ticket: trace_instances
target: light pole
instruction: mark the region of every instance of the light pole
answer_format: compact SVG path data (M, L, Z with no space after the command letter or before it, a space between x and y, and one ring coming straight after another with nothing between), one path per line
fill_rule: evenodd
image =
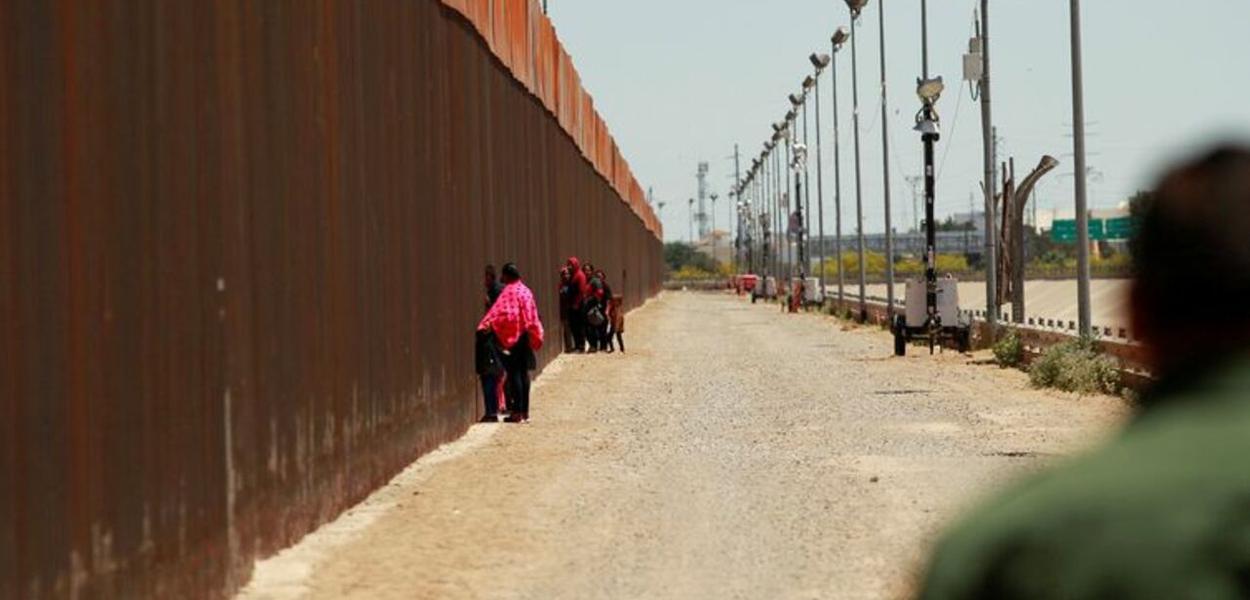
M1088 214L1087 205L1085 131L1080 16L1080 0L1070 0L1072 84L1075 168L1075 197L1078 255L1078 318L1080 335L1088 337L1091 333L1090 280Z
M807 223L811 218L811 196L810 175L807 169L807 154L809 146L808 137L808 120L807 99L811 89L815 83L815 77L808 75L803 82L803 151L803 215L803 228L801 236L804 245L803 250L805 261L801 266L801 273L805 279L810 265L810 240L807 229Z
M826 267L825 263L826 251L826 239L823 227L824 223L823 208L823 166L821 140L820 97L820 90L819 79L824 69L828 67L832 59L831 55L814 53L809 58L815 70L814 78L816 146L818 214L819 258L819 271L820 299L824 302L826 291Z
M717 261L717 252L718 246L716 232L716 202L719 194L713 193L709 196L712 206L712 227L711 231L712 243L712 255L714 263Z
M887 293L887 316L888 320L894 313L895 298L894 281L894 260L889 164L889 148L888 125L885 34L884 21L884 0L880 0L879 5L879 22L881 81L881 120L883 164L883 194L885 218L885 262Z
M862 198L862 179L860 145L860 120L858 100L858 94L856 26L863 7L867 4L867 0L846 0L851 16L853 110L856 182L856 208L859 266L859 319L862 323L867 320L865 247Z
M832 59L832 89L834 140L835 202L835 255L838 271L838 291L839 309L844 305L844 275L842 255L842 227L840 159L839 108L837 99L838 79L836 58L849 36L845 28L839 27L831 37Z
M799 266L798 272L801 279L805 280L806 276L807 257L805 239L804 205L802 200L797 200L803 196L805 190L807 150L804 144L794 143L793 148L793 159L790 167L794 172L794 177L796 204L795 214L796 218L796 250Z
M798 132L796 132L794 144L794 160L790 166L795 174L795 192L796 214L802 227L804 214L810 215L810 188L808 184L808 175L806 169L801 170L797 167L799 162L798 149ZM790 95L790 100L796 113L801 110L803 122L801 135L805 162L808 130L807 106L806 102L809 83L812 79L809 75L803 84L803 90L799 95ZM801 230L796 235L797 252L799 259L799 275L805 279L807 264L803 262L807 254L805 232Z
M930 78L928 67L927 28L927 0L922 0L922 77L918 81L917 93L922 102L922 109L916 120L915 130L921 133L924 155L925 170L924 175L925 192L926 236L925 260L926 304L926 329L928 334L930 353L934 352L937 336L942 327L941 317L937 307L936 248L935 200L934 144L940 139L939 117L935 109L935 105L944 89L942 78Z
M981 68L979 90L982 112L984 177L985 203L985 239L984 262L986 266L986 311L989 341L993 343L997 334L997 322L999 308L997 304L997 234L996 203L996 161L994 145L994 129L992 120L991 101L990 39L988 10L989 0L981 0L981 22L978 29L981 57Z
M795 138L794 134L796 113L792 110L786 114L786 126L784 130L784 158L781 167L784 172L784 220L781 221L786 242L786 278L787 284L793 276L794 262L794 248L789 236L789 218L794 204L798 199L790 196L791 182L791 171L788 167L791 163L791 145Z

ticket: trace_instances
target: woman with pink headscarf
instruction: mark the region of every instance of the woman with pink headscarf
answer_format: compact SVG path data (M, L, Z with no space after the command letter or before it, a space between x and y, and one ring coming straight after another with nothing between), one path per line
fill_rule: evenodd
M492 331L499 342L503 355L502 361L505 369L505 390L513 406L508 421L515 423L529 422L530 371L536 368L536 358L533 352L542 348L544 337L544 331L532 291L522 282L519 270L513 262L503 266L501 279L505 286L502 293L476 328L480 331Z

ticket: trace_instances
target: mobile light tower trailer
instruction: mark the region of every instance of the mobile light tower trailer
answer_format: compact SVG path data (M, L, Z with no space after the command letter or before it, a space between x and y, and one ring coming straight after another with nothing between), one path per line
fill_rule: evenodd
M915 130L921 133L924 151L925 173L925 223L926 235L924 280L908 280L904 313L894 317L891 327L894 338L894 355L904 356L908 343L918 339L927 339L931 355L936 345L952 345L961 352L967 352L971 345L971 322L963 318L958 309L957 280L951 277L937 278L936 267L935 190L934 145L940 138L940 121L935 106L944 88L942 77L930 78L928 71L927 32L927 3L922 1L923 77L918 80L917 93L922 102L922 110L917 114ZM888 308L892 314L894 307Z

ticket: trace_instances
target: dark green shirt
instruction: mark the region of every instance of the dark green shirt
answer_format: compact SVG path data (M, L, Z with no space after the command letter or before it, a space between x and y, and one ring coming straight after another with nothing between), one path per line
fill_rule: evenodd
M1004 599L1037 598L1087 599L1120 598L1250 598L1250 360L1241 360L1149 396L1149 407L1109 446L1021 484L972 515L945 537L938 547L919 597L927 599L999 598Z

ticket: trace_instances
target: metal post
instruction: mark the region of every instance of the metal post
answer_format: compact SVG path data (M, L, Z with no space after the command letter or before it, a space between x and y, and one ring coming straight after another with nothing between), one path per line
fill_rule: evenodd
M792 277L794 262L793 258L794 248L789 239L788 225L791 207L798 199L789 197L791 181L791 171L789 167L791 160L790 144L794 134L794 123L787 123L790 138L784 140L785 150L783 166L785 178L784 182L786 198L782 223L783 238L786 242L786 261L785 270L787 284Z
M820 296L823 303L825 298L826 288L825 260L826 254L826 241L824 229L823 202L823 166L821 146L820 92L819 73L817 73L814 86L815 100L815 126L817 177L818 205L819 266L819 274Z
M712 204L711 227L710 233L712 245L712 252L713 264L716 264L717 260L717 252L718 246L716 234L716 202L718 198L717 194L714 193L709 195Z
M1085 140L1085 122L1084 117L1080 17L1080 0L1071 0L1071 48L1074 142L1075 164L1075 193L1078 254L1078 314L1079 330L1082 336L1091 335L1090 279L1088 216L1086 178L1087 174Z
M980 94L982 113L985 207L985 239L984 262L986 266L986 307L989 341L993 342L997 334L996 327L999 309L997 302L997 282L996 187L996 163L991 104L990 38L988 8L989 0L982 0L981 4L982 8L981 21L978 34L981 40L982 64L982 74Z
M842 255L842 227L840 157L839 108L837 98L838 80L837 66L838 45L831 43L832 49L831 76L834 142L835 204L835 258L838 268L838 299L840 308L845 304L844 290L845 282Z
M797 200L795 213L798 229L796 236L796 250L798 266L798 277L805 278L806 274L807 258L806 252L804 215L805 211L803 200ZM794 180L796 198L802 198L805 192L805 185L806 173L800 174L797 170L801 167L800 154L796 150L794 158L794 166L796 170Z
M770 211L768 224L771 240L772 276L779 278L780 276L782 254L777 229L778 216L780 209L780 198L778 192L776 163L779 155L775 145L773 151L769 151L769 173Z
M851 15L852 71L854 136L856 183L856 208L859 266L859 320L863 322L867 320L865 246L862 195L862 180L860 146L860 120L858 100L858 89L856 41L857 37L856 27L859 15L853 11Z
M887 291L887 317L893 317L895 304L894 271L893 259L894 253L890 185L888 124L886 65L886 53L884 19L884 0L878 2L880 41L882 138L883 166L883 194L885 217L885 246L886 258L885 262Z
M772 275L773 267L772 246L774 242L771 233L771 224L765 216L773 210L773 206L771 197L770 174L769 164L771 156L771 150L763 158L760 163L761 174L760 183L761 202L759 208L761 217L766 219L759 223L762 247L761 266L765 277Z
M802 194L802 206L799 212L801 229L799 235L800 250L799 248L800 261L799 270L800 276L805 278L810 261L808 260L809 252L807 245L809 240L806 230L806 219L810 218L811 211L810 202L810 176L806 168L806 153L803 157L804 165L802 176L803 189ZM802 110L803 114L803 144L805 153L809 143L808 132L809 121L808 116L806 90L804 90Z
M926 328L928 330L930 354L934 352L937 335L943 325L937 305L936 240L935 206L936 184L934 157L934 146L941 136L934 130L922 134L924 158L925 216L926 226L925 271L926 293ZM927 33L927 0L922 0L922 75L924 80L929 80ZM924 100L923 110L924 120L936 122L937 118L932 99Z

